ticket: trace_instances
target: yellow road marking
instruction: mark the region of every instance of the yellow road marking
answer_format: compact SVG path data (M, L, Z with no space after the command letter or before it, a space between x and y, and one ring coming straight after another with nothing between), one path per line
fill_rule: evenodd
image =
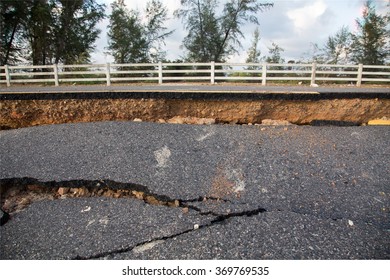
M368 125L390 125L390 120L374 119L375 120L370 120L368 123Z

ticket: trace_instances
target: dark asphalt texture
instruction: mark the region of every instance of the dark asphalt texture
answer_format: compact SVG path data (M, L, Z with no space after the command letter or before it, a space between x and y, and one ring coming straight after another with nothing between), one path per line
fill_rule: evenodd
M180 208L165 207L162 212L158 207L146 204L139 200L113 199L103 197L99 198L89 198L66 199L33 203L28 210L18 215L2 229L1 252L1 259L86 259L92 257L104 257L109 252L117 253L131 249L142 243L158 239L162 236L171 236L194 229L194 223L200 225L211 219L194 214L193 210L184 214Z
M0 228L1 240L1 258L28 259L152 258L157 259L384 259L390 258L390 174L390 129L386 127L233 126L229 125L200 126L125 122L92 123L43 126L0 132L1 169L0 179L30 177L41 181L104 180L142 185L148 193L182 202L180 207L153 206L134 199L92 198L58 200L35 203L22 212L15 214L9 222ZM89 212L81 212L87 205L92 207ZM190 207L190 212L184 213L182 207Z

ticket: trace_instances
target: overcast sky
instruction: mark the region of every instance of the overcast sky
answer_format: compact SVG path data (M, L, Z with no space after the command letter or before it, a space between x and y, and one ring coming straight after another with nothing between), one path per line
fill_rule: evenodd
M329 35L335 34L343 25L348 26L353 32L356 28L355 19L361 16L363 4L367 0L274 0L266 1L262 3L269 2L274 3L274 7L262 13L258 14L260 25L259 27L261 36L260 45L262 55L267 55L268 51L267 47L271 46L273 41L285 50L283 57L287 60L300 60L305 54L309 52L311 43L316 43L322 46ZM161 0L168 9L170 18L166 24L167 29L176 31L166 39L166 45L164 49L167 51L167 59L173 60L179 58L184 55L184 50L180 47L183 39L186 35L186 31L182 27L181 21L173 17L173 13L180 5L180 0ZM98 41L96 50L92 57L94 63L114 62L111 56L104 54L107 43L107 31L108 19L106 19L98 25L102 32ZM234 56L229 59L230 62L245 62L247 55L247 51L251 44L252 36L256 26L248 23L243 29L245 37L242 41L243 48ZM139 9L143 15L147 0L124 0L129 9ZM390 0L374 0L378 12L385 14L388 8L386 6ZM107 14L111 13L110 5L114 0L98 0L99 3L105 3L107 6ZM226 0L220 0L221 4Z

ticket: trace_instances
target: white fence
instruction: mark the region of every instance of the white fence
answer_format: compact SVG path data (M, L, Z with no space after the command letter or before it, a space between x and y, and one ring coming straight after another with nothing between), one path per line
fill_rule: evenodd
M321 82L353 83L360 87L363 82L384 83L390 83L390 66L355 65L304 64L232 63L160 63L134 64L111 64L69 65L21 66L0 66L0 85L4 84L8 86L23 83L51 83L57 86L61 84L78 83L82 84L89 83L104 83L108 86L115 82L156 82L160 84L167 81L173 82L206 81L212 84L219 82L256 82L266 85L268 81L290 82L288 81L305 82L312 85Z

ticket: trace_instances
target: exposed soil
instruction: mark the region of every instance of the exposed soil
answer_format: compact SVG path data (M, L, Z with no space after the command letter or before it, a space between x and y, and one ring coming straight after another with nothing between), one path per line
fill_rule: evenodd
M58 100L54 99L44 100L0 100L0 129L10 129L40 125L51 124L108 121L124 121L137 119L143 121L164 122L177 116L191 120L191 118L204 118L215 119L214 123L232 123L237 124L260 123L265 119L281 120L296 124L309 124L314 120L329 120L353 122L362 124L374 119L390 117L390 99L338 99L308 100L216 100L178 99L134 99L125 98L121 99L76 99Z
M51 182L41 182L36 180L33 182L23 182L23 179L6 180L0 182L0 208L10 214L13 214L22 211L32 203L43 200L49 200L73 198L84 197L98 197L121 198L130 198L142 200L146 203L153 205L158 205L172 207L178 207L187 208L179 200L172 200L160 197L139 189L126 186L117 186L119 183L107 181L103 181ZM182 210L187 211L188 209Z

